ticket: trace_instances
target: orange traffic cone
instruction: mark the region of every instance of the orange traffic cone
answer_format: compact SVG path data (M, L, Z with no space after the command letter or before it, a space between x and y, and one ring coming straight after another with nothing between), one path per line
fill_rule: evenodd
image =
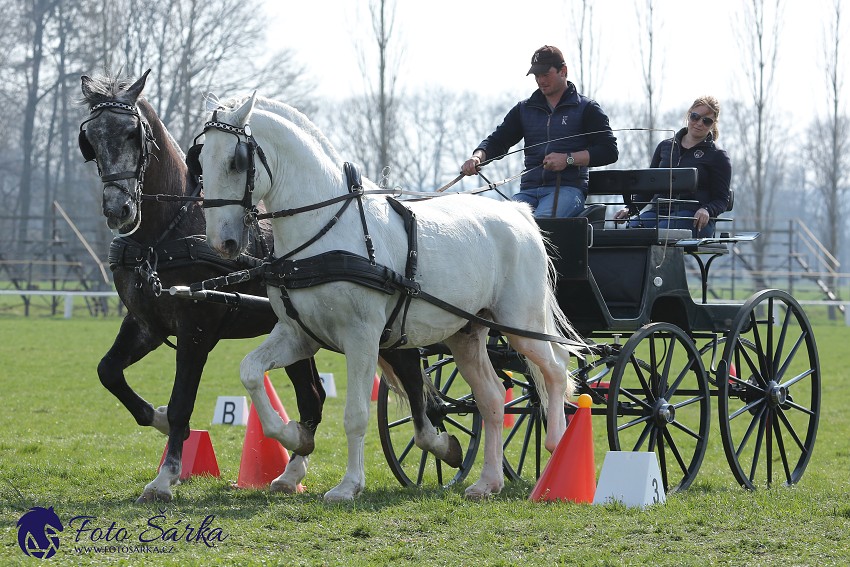
M530 500L537 501L569 500L575 502L592 503L596 489L595 462L592 434L591 411L592 398L585 393L578 397L578 408L564 435L556 448L530 496Z
M507 413L507 405L513 401L513 386L506 389L505 398L505 404L506 408L503 420L503 428L510 428L514 426L515 422L515 415L511 413Z
M180 480L187 480L190 476L207 475L219 478L220 473L208 430L190 430L190 437L184 441L182 455ZM158 471L161 467L167 454L168 444L166 444L160 463Z
M378 399L380 382L380 378L376 372L373 381L373 387L371 395L371 401L377 401Z
M263 488L269 486L274 479L281 475L289 462L289 457L286 449L276 440L265 436L255 407L252 403L250 408L240 465L239 475L237 481L236 486L240 488ZM270 381L267 372L264 377L264 385L272 406L286 424L289 419ZM303 492L303 487L299 483L297 492Z

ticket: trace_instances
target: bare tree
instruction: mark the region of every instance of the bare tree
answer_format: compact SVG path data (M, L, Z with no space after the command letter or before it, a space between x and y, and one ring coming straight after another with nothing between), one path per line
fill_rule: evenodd
M647 128L645 149L647 157L653 155L659 137L655 131L657 127L657 118L656 109L660 103L661 96L657 90L663 82L663 61L659 61L656 57L656 33L661 26L656 13L654 0L643 0L643 7L639 2L635 5L637 20L642 23L637 26L639 53L641 58L642 86L645 99L644 113L642 111L643 127Z
M806 153L810 182L819 198L815 200L818 216L824 221L820 224L824 244L834 257L840 257L844 233L844 220L850 207L847 198L850 187L850 134L847 129L850 125L843 96L844 77L843 54L841 39L843 37L841 4L839 0L834 0L824 36L823 67L828 99L826 114L817 116L809 127L806 148ZM837 289L837 278L833 278L830 285L832 289Z
M572 74L572 79L577 85L579 91L588 96L593 97L593 93L597 91L600 85L596 85L597 72L602 65L599 47L602 31L599 27L594 25L593 3L589 0L572 0L570 7L573 32L570 37L574 38L578 60L573 62L578 72Z
M345 134L354 142L352 146L358 155L358 161L365 169L366 175L376 180L385 167L389 167L396 180L404 176L405 162L397 159L398 149L402 135L397 102L398 93L397 86L398 75L404 48L396 45L394 36L395 16L395 4L390 0L370 0L369 9L371 32L369 39L374 45L358 44L356 48L361 72L364 78L365 96L360 100L351 99L342 103L349 110L358 114L343 117L349 131Z
M748 89L740 101L730 105L731 124L735 125L737 141L733 168L740 190L736 199L743 210L751 216L754 230L765 233L773 225L775 192L781 187L784 176L781 139L776 129L778 122L771 120L772 98L775 93L774 76L779 45L782 10L781 0L748 0L742 18L736 23L736 32L742 57L739 68L744 77L738 83ZM757 274L763 273L766 262L766 238L754 240L753 247L755 255L754 263ZM764 282L757 278L756 285L763 286Z
M32 211L34 162L36 149L34 134L36 127L36 117L39 103L47 93L43 87L42 66L44 62L46 45L48 41L45 32L49 22L55 13L56 6L60 0L31 0L26 7L25 20L27 27L27 38L30 51L22 66L22 70L26 79L26 86L21 137L22 160L18 209L20 220L18 227L17 241L19 250L28 239L29 217Z

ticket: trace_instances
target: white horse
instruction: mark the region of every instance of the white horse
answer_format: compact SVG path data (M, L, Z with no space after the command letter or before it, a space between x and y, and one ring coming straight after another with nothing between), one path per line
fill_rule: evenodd
M366 257L371 241L376 265L404 275L409 255L408 236L401 217L370 181L363 179L364 194L339 213L349 191L348 183L326 140L306 118L294 121L254 95L246 99L226 101L205 126L205 138L199 161L203 171L208 243L225 258L235 257L247 245L246 207L263 201L268 211L288 211L272 221L276 254L295 261L338 250ZM554 271L546 252L544 239L527 205L466 195L452 195L408 204L416 218L418 274L420 289L465 312L514 328L580 341L554 299ZM299 289L287 289L291 309L297 312L298 322L289 316L280 290L269 288L269 297L280 320L263 344L245 357L240 366L240 376L255 405L266 435L295 450L305 440L297 422L284 423L270 404L263 385L263 372L313 355L325 345L346 355L348 382L344 421L348 444L347 470L341 482L324 495L326 501L351 500L365 488L364 447L372 385L382 335L398 302L400 292L389 293L348 281L334 281ZM471 387L485 426L484 463L481 476L465 493L468 498L484 498L503 489L502 438L504 391L486 353L487 327L414 296L405 316L392 320L392 332L384 336L385 345L395 343L405 331L408 348L443 342L451 349L460 372ZM552 452L566 429L563 401L574 389L567 369L572 348L567 341L550 341L505 332L512 347L525 357L547 414L546 448ZM433 431L417 432L416 443L438 453L447 451L448 438ZM258 143L255 177L244 161L247 142ZM310 207L335 198L341 199L328 206Z

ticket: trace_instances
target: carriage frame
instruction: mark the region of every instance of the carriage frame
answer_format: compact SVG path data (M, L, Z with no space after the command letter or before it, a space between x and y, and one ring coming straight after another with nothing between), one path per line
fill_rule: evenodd
M558 279L557 296L559 305L575 327L588 341L586 356L571 373L580 386L577 392L592 395L592 415L605 416L609 450L652 451L658 456L664 490L671 493L690 487L700 468L711 436L711 399L716 399L719 432L727 460L737 483L750 490L779 481L789 486L799 481L808 465L815 441L821 405L821 377L817 349L811 326L799 303L787 292L773 288L759 291L742 303L707 302L707 292L712 261L729 253L729 247L758 238L758 233L721 234L716 238L694 239L690 230L618 227L606 228L606 204L631 203L632 195L668 194L672 203L697 189L696 169L591 170L588 194L615 197L615 201L590 204L579 218L537 219L550 242ZM474 463L482 431L473 396L462 386L448 350L440 344L421 349L424 368L439 394L429 405L428 416L437 427L461 436L465 442L465 457L460 469L451 469L414 445L412 423L393 400L398 395L382 380L378 395L378 429L387 463L402 486L432 483L448 486L464 480ZM498 333L491 332L488 354L508 393L517 390L517 396L506 395L505 475L512 480L541 476L544 421L538 396L523 361ZM687 282L685 257L693 257L699 267L701 296L695 300ZM563 408L569 419L578 407L567 400Z

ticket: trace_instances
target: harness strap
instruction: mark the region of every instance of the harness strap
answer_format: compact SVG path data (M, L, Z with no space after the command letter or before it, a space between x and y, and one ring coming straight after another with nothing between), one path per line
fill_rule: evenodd
M360 196L357 197L358 205L367 253L370 260L374 265L375 261L375 251L371 236L369 233L365 213L362 197L362 193L363 189L359 170L349 162L345 162L343 166L347 181L350 193L360 192Z
M395 199L388 196L387 200L390 205L402 219L408 239L408 252L405 270L405 277L411 281L415 280L418 262L417 226L415 215L410 209ZM400 339L387 348L393 349L407 344L408 340L405 330L406 326L406 318L413 296L408 292L407 294L401 294L381 336L381 345L389 340L393 325L403 307L404 312L402 316Z
M479 324L485 327L507 334L511 334L539 340L583 348L588 346L581 342L568 339L560 336L541 333L499 324L495 322L465 311L434 296L421 290L418 295L419 298L460 317Z
M116 237L110 244L108 259L111 270L115 270L121 267L127 267L134 268L151 259L153 253L159 258L160 267L176 268L201 263L218 268L228 273L246 265L253 267L259 266L263 261L246 253L232 261L224 260L210 248L204 237L196 235L157 244L153 247L149 246L143 246L128 237Z

